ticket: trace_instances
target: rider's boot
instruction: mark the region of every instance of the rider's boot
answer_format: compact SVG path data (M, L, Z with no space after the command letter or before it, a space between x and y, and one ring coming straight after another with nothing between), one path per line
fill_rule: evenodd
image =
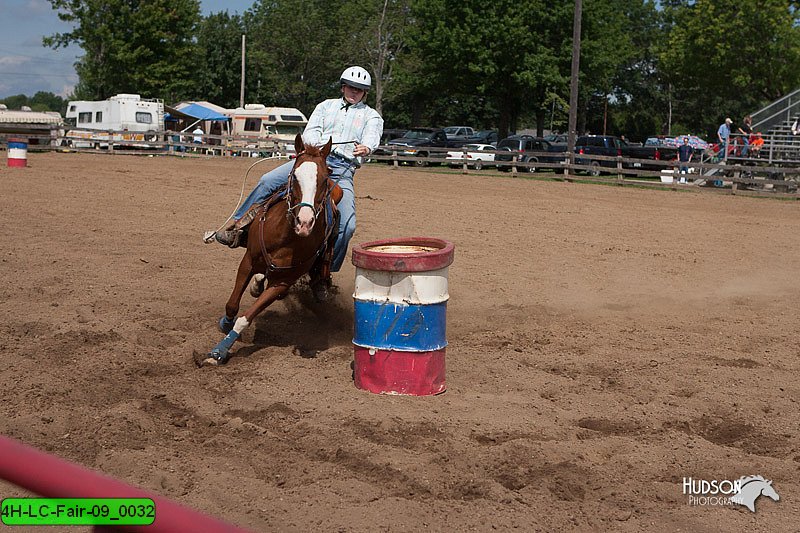
M247 228L255 217L258 211L259 205L254 205L238 220L233 221L224 228L213 233L213 239L220 243L232 248L246 245ZM211 242L210 238L205 242Z

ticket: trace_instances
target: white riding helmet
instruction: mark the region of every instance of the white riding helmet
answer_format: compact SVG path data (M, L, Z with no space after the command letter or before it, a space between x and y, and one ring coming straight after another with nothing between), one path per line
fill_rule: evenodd
M361 67L357 66L346 68L342 74L340 80L341 83L357 88L365 90L369 90L371 86L371 77L368 71Z

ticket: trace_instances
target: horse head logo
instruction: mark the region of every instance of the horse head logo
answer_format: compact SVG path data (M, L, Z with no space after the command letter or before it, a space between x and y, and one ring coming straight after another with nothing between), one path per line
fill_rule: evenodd
M766 496L777 502L781 498L772 486L772 480L765 480L761 475L754 476L742 477L739 480L740 490L730 498L732 502L741 505L746 506L751 512L755 512L755 502L758 497L762 495Z

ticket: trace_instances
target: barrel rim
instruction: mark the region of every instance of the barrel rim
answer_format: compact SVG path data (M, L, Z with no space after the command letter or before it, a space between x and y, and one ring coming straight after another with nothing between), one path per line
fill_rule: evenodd
M352 256L352 263L357 267L370 270L396 272L420 272L436 270L447 267L453 262L454 254L454 244L449 241L433 237L424 237L416 236L385 239L357 244L353 247ZM438 248L432 251L400 253L383 253L374 251L369 249L387 245L412 246L424 246Z

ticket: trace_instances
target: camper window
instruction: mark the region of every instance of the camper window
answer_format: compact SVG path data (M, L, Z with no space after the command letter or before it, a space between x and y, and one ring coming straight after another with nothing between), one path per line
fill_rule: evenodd
M285 121L297 121L302 122L304 121L303 117L295 115L281 115L281 119Z
M151 113L143 112L136 112L136 114L135 119L137 123L151 124L152 122L152 115Z
M244 126L244 131L259 132L261 129L262 118L246 118Z
M80 112L78 118L78 122L81 123L91 123L92 113L90 112Z
M95 122L98 122L96 123L102 122L102 118L103 114L102 111L97 111L95 114Z
M277 134L284 135L294 135L298 133L302 133L303 127L294 125L280 125L276 125Z

